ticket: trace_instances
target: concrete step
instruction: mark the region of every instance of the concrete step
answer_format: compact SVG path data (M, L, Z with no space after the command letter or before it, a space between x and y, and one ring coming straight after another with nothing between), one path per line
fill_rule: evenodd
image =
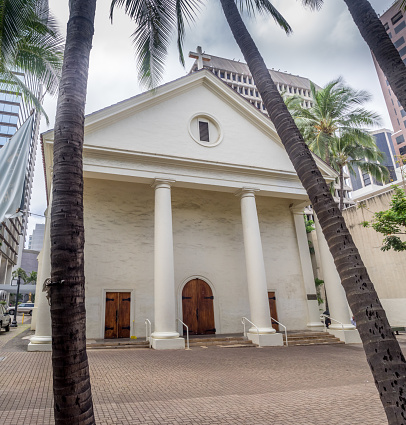
M149 345L147 341L127 340L89 340L86 344L87 349L107 349L128 348L149 348Z
M326 332L298 332L296 333L292 333L288 334L288 342L289 346L298 345L319 345L336 344L340 344L344 343L337 338L333 335ZM284 340L284 344L286 345L285 337L283 334Z
M197 346L215 346L213 345L219 346L242 345L249 345L253 343L249 340L242 338L228 338L230 339L222 338L202 338L200 339L190 339L189 343L190 347Z

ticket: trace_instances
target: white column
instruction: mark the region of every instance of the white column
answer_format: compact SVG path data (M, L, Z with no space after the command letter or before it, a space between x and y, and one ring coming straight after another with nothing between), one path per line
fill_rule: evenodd
M241 200L241 211L245 253L247 274L248 291L251 316L251 321L259 328L259 332L255 327L251 327L248 336L255 343L259 343L264 346L267 345L283 345L282 334L275 334L275 330L272 328L268 298L266 274L257 212L255 198L255 189L243 188L239 193Z
M328 331L343 340L348 343L356 343L361 342L358 332L351 323L349 306L348 305L345 292L343 287L332 256L318 220L316 216L314 216L319 249L320 251L320 257L322 264L324 285L326 289L330 316L343 324L332 321Z
M173 238L172 225L171 190L172 181L164 180L156 180L153 185L155 189L155 220L154 273L154 302L155 330L152 335L152 347L156 349L168 349L185 348L184 338L179 338L179 333L177 332L174 272Z
M44 281L51 276L50 242L50 224L51 220L50 215L50 207L45 211L46 221L43 247L39 258L40 258L36 290L35 306L34 308L36 311L32 313L35 314L35 335L32 337L28 346L28 351L52 351L52 335L51 322L50 307L46 297L46 293L42 291Z
M312 267L308 241L305 226L303 208L291 208L293 216L295 227L298 246L303 279L306 295L308 315L308 321L307 326L311 328L318 328L323 326L320 320L319 308L318 306L317 295Z

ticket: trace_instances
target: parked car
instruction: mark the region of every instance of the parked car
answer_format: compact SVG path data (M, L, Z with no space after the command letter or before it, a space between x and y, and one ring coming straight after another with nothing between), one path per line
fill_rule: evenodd
M10 329L11 317L7 311L6 307L2 305L0 305L0 329L3 328L4 328L7 333Z
M22 304L18 305L17 310L18 313L27 313L30 315L32 315L32 311L34 307L34 303L20 303ZM9 307L8 311L10 315L14 315L15 306L11 307Z

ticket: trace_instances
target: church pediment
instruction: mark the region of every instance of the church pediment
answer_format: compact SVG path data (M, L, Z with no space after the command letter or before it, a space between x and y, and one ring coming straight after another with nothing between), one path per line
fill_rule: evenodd
M225 187L240 187L245 182L263 189L268 186L279 192L304 193L293 167L271 121L244 98L207 70L203 70L158 87L155 91L147 92L88 115L85 122L84 167L85 175L96 177L97 173L108 172L116 179L130 178L147 179L160 175L180 181L185 185L196 181L222 188L222 180ZM316 157L319 166L328 181L335 177L334 171ZM43 135L43 141L51 147L53 134L51 130Z

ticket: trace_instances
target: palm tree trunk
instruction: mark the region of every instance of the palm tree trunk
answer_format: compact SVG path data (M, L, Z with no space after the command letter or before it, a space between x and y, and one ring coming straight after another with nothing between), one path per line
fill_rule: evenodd
M54 133L53 196L51 215L51 282L52 356L55 424L95 424L88 363L86 349L86 326L84 260L83 193L83 174L82 153L84 133L84 116L90 52L92 45L96 0L69 0L70 15L67 27L67 36L62 76L60 85Z
M390 424L400 424L405 422L406 388L406 362L398 343L392 331L376 292L339 209L334 201L329 189L312 156L284 103L256 46L242 20L234 0L221 0L222 7L235 39L241 50L247 63L272 121L302 183L307 192L316 213L332 254L351 308L356 319L357 325L371 370Z
M389 83L392 90L403 107L406 111L406 67L401 58L397 50L389 37L377 15L368 0L344 0L362 36L368 45Z
M339 176L340 186L340 202L339 207L341 212L343 209L344 204L343 201L344 195L343 197L344 187L344 183L343 168L344 167L340 166Z

